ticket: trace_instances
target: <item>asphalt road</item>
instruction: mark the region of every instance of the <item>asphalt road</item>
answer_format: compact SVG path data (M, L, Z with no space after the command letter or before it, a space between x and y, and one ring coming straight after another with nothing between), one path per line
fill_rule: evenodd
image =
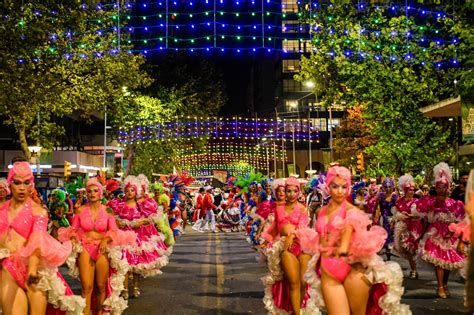
M142 280L141 285L141 295L138 299L130 298L128 308L124 314L155 315L162 315L214 314L225 315L266 314L262 301L263 295L263 286L260 279L266 272L266 266L259 258L257 253L250 248L243 233L199 233L188 228L187 233L180 237L171 256L169 265L163 268L163 274L155 277ZM453 274L450 279L449 287L451 294L451 298L443 300L437 299L435 293L436 283L434 273L430 266L420 264L419 268L420 276L418 280L405 280L405 291L403 302L409 304L414 314L453 315L467 314L463 312L463 280L457 275ZM405 275L409 274L408 264L403 260L395 257L396 261L400 263ZM77 282L73 290L78 292L79 287Z

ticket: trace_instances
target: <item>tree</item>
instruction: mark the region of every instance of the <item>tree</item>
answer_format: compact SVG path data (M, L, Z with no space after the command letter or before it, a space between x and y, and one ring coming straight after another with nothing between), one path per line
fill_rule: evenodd
M127 105L122 112L116 114L114 121L114 126L128 127L143 126L175 121L187 116L194 117L201 117L216 116L226 100L222 76L217 72L212 64L205 59L197 57L189 59L189 56L169 53L165 59L151 60L146 69L155 82L141 92L149 96L138 97ZM127 144L128 167L126 174L135 174L142 173L149 176L153 171L159 173L166 173L170 171L178 158L176 151L177 145L186 143L186 139L175 139L169 142L157 141L147 141L139 143ZM193 139L193 144L202 145L206 140Z
M335 132L335 138L333 144L334 151L343 157L337 161L342 165L347 166L354 164L353 160L358 153L363 152L368 147L375 144L375 137L372 132L371 127L365 120L363 116L363 109L361 105L357 105L347 109L347 114L336 129ZM367 162L367 157L364 158L365 162Z
M56 144L56 136L64 131L52 122L52 117L62 117L79 110L85 118L94 111L104 112L108 108L120 107L125 100L122 90L125 85L130 89L137 89L148 85L151 81L140 67L144 62L143 56L130 54L127 46L119 45L117 33L113 31L117 26L117 9L101 5L98 1L88 0L79 2L74 0L64 1L6 1L1 4L2 16L0 50L0 111L4 124L13 126L18 134L21 147L26 157L29 158L28 141L39 142L43 147L50 148Z
M371 156L370 163L372 167L379 164L388 173L400 175L404 172L429 167L453 155L453 148L448 140L450 134L444 126L428 119L419 112L419 108L456 94L456 87L453 82L459 77L458 65L462 60L464 47L458 46L457 42L464 39L452 36L460 18L454 20L448 15L439 17L430 11L428 18L422 16L422 12L414 9L406 13L403 7L372 6L366 7L355 4L351 1L343 0L322 7L313 18L312 28L316 30L313 37L315 50L309 58L302 58L302 70L297 79L302 80L312 79L315 83L318 95L323 94L322 101L324 105L343 104L349 108L356 104L362 104L366 122L376 139L376 143L366 148L365 152ZM430 7L435 12L440 12L440 7ZM444 7L446 11L453 7Z

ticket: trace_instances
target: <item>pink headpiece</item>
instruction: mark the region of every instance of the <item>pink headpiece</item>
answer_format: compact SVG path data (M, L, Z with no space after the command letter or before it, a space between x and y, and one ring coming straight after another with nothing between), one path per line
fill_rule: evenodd
M406 191L408 188L413 187L414 187L414 180L412 176L408 174L400 177L398 181L399 189L403 191Z
M351 186L351 174L349 170L345 167L339 166L333 166L328 169L328 171L326 177L326 183L329 188L330 183L337 177L339 177L345 180L348 188L352 187ZM347 190L350 191L350 189Z
M9 185L6 179L4 178L0 178L0 189L4 189L6 190L6 194L9 195L11 193L9 187Z
M97 178L93 177L95 178L91 178L87 181L86 188L86 189L90 187L91 186L97 186L97 189L98 187L100 197L104 196L103 195L103 187L102 185Z
M135 191L135 193L138 193L137 180L136 176L130 175L125 178L124 183L125 183L124 190L126 190L129 188L133 188Z
M374 184L370 184L368 188L368 189L370 193L374 193L374 194L378 192L379 190L379 186L377 184L373 183Z
M282 179L277 179L275 180L274 180L272 184L272 188L273 190L277 190L279 186L280 187L285 187L285 181Z
M434 167L433 171L435 179L434 178L434 183L436 184L440 183L445 184L448 186L451 184L452 180L452 172L447 163L441 162Z
M30 181L32 182L32 185L34 185L34 177L30 166L28 162L16 162L10 170L8 174L8 178L7 181L10 186L11 182L12 184L13 178L16 175L23 177L30 177Z
M300 184L297 178L292 176L291 176L287 178L285 182L285 189L289 186L296 186L299 192L300 188Z

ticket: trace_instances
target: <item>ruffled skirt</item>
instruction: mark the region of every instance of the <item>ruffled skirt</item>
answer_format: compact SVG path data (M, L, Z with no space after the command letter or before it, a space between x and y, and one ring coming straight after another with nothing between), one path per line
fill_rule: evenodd
M268 310L269 314L289 314L292 310L289 291L289 283L284 278L284 274L280 264L280 256L283 250L284 241L280 239L272 244L272 246L265 249L263 251L267 257L267 261L269 270L269 274L262 278L262 281L265 287L265 294L263 300L266 309ZM314 301L316 297L314 295L315 291L308 284L302 305L301 313L306 315L315 314L321 314Z
M415 255L418 249L420 239L423 234L423 226L420 220L407 219L409 220L401 220L396 222L394 230L395 238L394 248L401 256L406 257Z

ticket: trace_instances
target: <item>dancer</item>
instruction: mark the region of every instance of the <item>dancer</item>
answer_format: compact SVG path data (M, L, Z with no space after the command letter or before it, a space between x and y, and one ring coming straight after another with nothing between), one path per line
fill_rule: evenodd
M379 205L378 200L378 196L379 188L374 179L371 183L368 188L368 195L366 198L366 212L370 219L373 220L375 215L373 214L377 212L376 210Z
M410 175L404 175L399 178L399 189L404 192L403 197L399 198L396 203L396 212L394 217L395 225L394 223L395 244L394 248L400 255L408 260L411 268L409 279L417 279L418 275L415 262L414 257L418 249L419 241L423 233L423 226L421 220L417 214L416 209L416 205L417 199L414 198L415 188L413 177Z
M267 251L268 257L268 266L270 270L270 274L262 279L266 287L264 300L265 306L270 313L274 314L283 311L299 314L302 308L307 314L312 314L312 304L310 301L309 289L303 276L311 256L301 250L300 239L305 234L297 232L301 229L306 228L308 223L308 215L304 206L296 201L300 192L300 185L298 181L295 177L290 177L285 181L286 203L276 207L274 221L270 227L262 233L262 237L269 242L273 242L272 247Z
M463 203L449 198L449 189L452 182L452 175L449 167L446 163L442 162L434 167L433 172L435 178L434 182L436 191L436 196L428 196L421 198L417 204L417 211L428 220L428 226L425 233L420 242L419 248L419 252L421 259L434 266L438 285L437 292L438 297L445 299L449 296L449 291L447 285L450 271L456 270L462 268L465 262L465 256L458 249L459 238L449 230L449 225L463 220L465 216L463 209Z
M7 201L7 197L10 195L10 191L8 183L6 179L4 178L0 178L0 207Z
M114 217L101 202L103 195L103 186L96 178L91 178L86 185L88 204L79 208L75 216L71 227L59 229L59 240L66 241L72 239L75 243L74 249L67 262L72 276L80 276L82 295L86 300L86 307L84 314L89 315L92 308L100 315L106 312L121 314L127 306L127 302L119 296L123 288L124 279L129 267L126 260L122 258L122 254L120 246L131 245L135 243L136 235L132 232L123 232L118 229Z
M318 188L319 182L318 178L315 177L310 180L309 185L312 190L312 192L308 195L307 202L307 207L309 211L309 217L310 221L309 223L309 227L313 227L314 226L315 218L317 212L320 208L322 206L323 198L321 193Z
M58 271L57 267L63 264L71 251L71 242L61 244L47 233L48 216L45 209L33 202L30 196L34 188L34 178L29 163L25 162L15 162L8 175L8 185L12 195L12 199L5 202L0 208L0 303L4 315L58 313L81 314L85 304L84 299L74 295Z
M387 233L382 227L376 226L369 228L371 221L364 212L351 205L347 199L350 194L351 186L351 173L346 167L334 166L328 170L326 181L331 200L327 206L323 207L319 213L316 223L316 230L302 238L302 249L314 254L309 264L308 272L306 276L312 286L316 291L316 304L321 309L325 307L329 315L339 315L392 314L397 315L410 313L408 306L401 305L400 301L403 291L401 287L403 276L399 265L391 262L386 263L376 254L383 246Z
M159 270L168 263L169 250L164 241L164 237L156 230L155 223L161 220L163 214L158 212L158 208L155 201L148 197L144 197L146 188L141 185L143 184L136 176L128 176L124 182L125 200L123 201L116 199L108 204L113 209L117 219L117 223L121 230L127 231L131 231L136 234L136 243L126 247L122 252L123 257L125 257L130 267L129 271L133 276L133 289L132 293L133 297L139 297L140 293L139 282L140 276L147 277L156 275L162 272ZM129 296L128 287L128 278L126 276L122 296L127 300ZM140 202L138 200L142 198Z
M395 184L393 178L385 178L382 183L382 187L383 191L379 193L378 199L379 201L379 207L375 210L380 210L375 214L375 218L374 220L376 224L379 224L381 217L382 221L381 224L387 232L387 237L383 247L383 251L387 258L387 260L391 260L391 250L393 246L393 232L391 226L391 222L394 210L391 209L395 207L397 196L394 192Z
M58 229L61 227L68 227L70 226L69 222L66 217L66 214L69 213L69 206L66 202L66 192L60 189L54 189L52 192L52 202L48 206L50 213L52 221L52 229L51 234L54 238L58 239Z

